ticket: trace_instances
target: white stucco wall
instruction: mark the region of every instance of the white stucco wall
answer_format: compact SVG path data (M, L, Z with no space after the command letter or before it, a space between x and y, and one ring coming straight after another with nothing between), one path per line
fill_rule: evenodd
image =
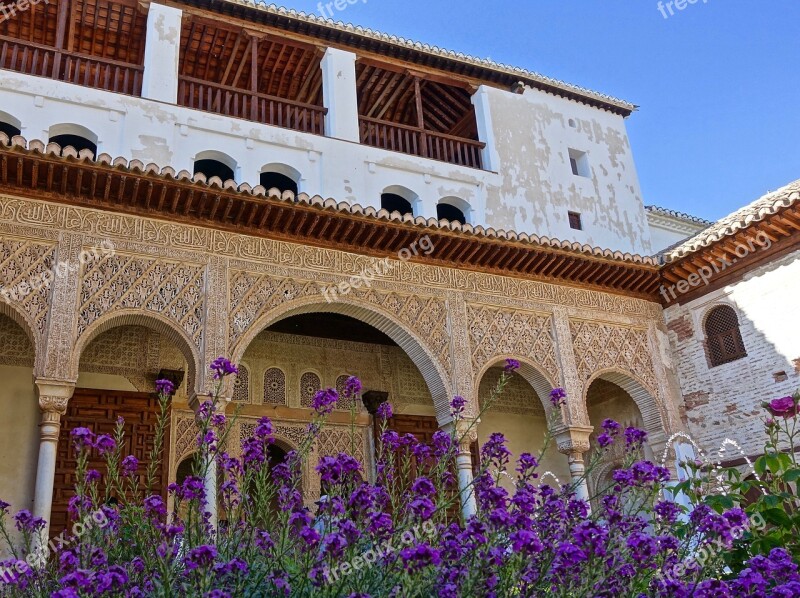
M646 213L649 227L652 252L657 253L671 247L696 235L707 227L709 223L699 222L693 222L686 219L677 218L667 215L647 211Z
M322 137L182 108L175 105L182 11L151 3L146 44L143 98L135 98L7 71L0 71L0 107L22 123L22 136L47 141L50 126L72 123L86 127L98 136L98 152L191 171L198 153L211 150L229 156L236 165L236 181L257 185L262 167L270 163L286 164L302 174L299 191L380 208L380 194L389 187L402 186L418 199L413 202L415 214L435 218L438 201L451 196L468 203L468 221L472 224L565 239L640 254L650 253L650 243L635 169L623 118L607 111L530 89L522 95L484 86L474 96L480 138L487 143L484 171L359 145L355 84L355 54L330 48L322 62L328 136ZM572 175L568 153L572 148L587 153L590 178ZM568 210L582 213L584 231L571 230L568 223Z
M725 438L730 438L740 443L747 454L761 454L766 437L762 420L766 413L761 406L762 402L792 394L800 385L800 319L797 315L797 298L800 293L800 250L749 273L740 282L712 292L686 304L669 307L665 312L670 340L677 365L683 399L682 407L691 434L707 452L716 452ZM706 354L704 323L709 310L722 304L732 305L737 314L747 357L721 366L711 367ZM738 457L729 451L725 458ZM778 373L785 373L786 379L782 380Z
M492 126L489 144L493 146L501 176L500 185L487 188L486 221L496 227L529 232L642 254L649 254L651 247L649 232L633 157L623 117L605 111L529 88L522 95L483 86L482 112L487 110L483 105L488 102ZM569 158L570 149L586 153L590 177L573 175ZM583 231L570 229L568 219L568 211L581 213L583 224Z

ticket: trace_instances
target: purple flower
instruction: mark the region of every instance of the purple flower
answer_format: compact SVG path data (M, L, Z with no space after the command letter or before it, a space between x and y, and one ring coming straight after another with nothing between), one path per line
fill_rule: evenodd
M481 453L484 458L490 461L496 462L498 464L503 464L507 462L511 454L509 450L506 447L506 439L503 434L497 433L493 433L481 449Z
M156 392L161 395L166 396L172 396L175 392L175 387L173 383L169 380L163 379L159 379L155 383Z
M505 364L503 369L506 374L509 374L517 371L520 367L520 362L514 359L506 359Z
M4 501L0 500L0 511L8 513L7 512L7 510L10 506L10 504Z
M605 419L601 425L602 429L611 436L615 436L619 433L621 429L621 425L617 422L611 419Z
M567 395L565 390L562 388L554 388L550 393L550 400L554 407L559 408L565 404Z
M134 455L129 455L124 458L121 464L121 469L124 476L129 477L134 477L137 473L139 465L139 461Z
M202 545L191 550L185 559L186 567L190 570L208 568L215 560L217 556L217 549L211 545Z
M28 510L24 509L18 512L14 517L16 528L22 532L35 532L41 529L43 529L46 523L42 518L33 516Z
M798 407L793 397L787 395L786 397L775 399L766 404L767 410L775 417L780 417L787 419L795 416L798 412Z
M393 411L390 403L387 401L379 405L376 411L376 416L380 419L385 420L390 420L393 416Z
M426 544L420 544L416 546L403 549L400 553L401 558L405 567L410 571L418 571L430 565L438 566L441 562L441 556L440 551L431 547Z
M602 433L597 437L597 441L598 445L602 448L606 448L614 443L614 439L607 433Z
M319 415L326 415L331 413L338 400L338 393L335 389L329 388L317 392L312 401L312 407Z
M94 433L86 427L78 427L71 430L72 443L76 450L80 451L86 447L92 447L94 444Z
M273 433L274 429L271 420L267 417L260 418L254 431L254 436L261 439L265 439L270 437Z
M152 495L145 498L144 502L145 512L152 517L162 517L166 515L166 507L162 498L158 495Z
M99 454L104 455L108 454L112 452L116 449L117 445L115 440L110 436L106 434L98 435L93 445L97 449Z
M417 495L430 497L436 494L436 489L433 483L428 479L426 477L420 476L412 483L411 491Z
M90 484L99 481L101 477L100 473L96 469L91 469L86 471L85 478L86 483Z
M430 519L436 511L436 508L434 504L429 498L423 497L419 497L412 500L409 504L409 510L421 519L424 520Z
M467 403L466 399L461 396L455 396L452 400L450 404L451 408L451 412L454 416L462 414L464 410Z
M223 357L219 357L211 363L209 367L214 373L214 379L218 380L232 374L238 374L238 368L227 359Z
M643 430L633 427L629 427L625 429L624 433L626 444L626 448L633 449L641 447L647 440L647 433Z
M343 391L345 398L353 399L357 397L362 391L362 384L360 380L354 376L350 376L345 382Z

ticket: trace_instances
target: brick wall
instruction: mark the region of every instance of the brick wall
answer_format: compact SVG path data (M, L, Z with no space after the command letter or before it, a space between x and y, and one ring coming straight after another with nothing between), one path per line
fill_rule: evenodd
M800 385L800 250L750 272L741 281L683 305L667 307L665 316L680 381L682 396L681 412L692 436L706 451L716 453L725 437L740 443L748 454L762 453L765 439L762 421L765 412L760 406L762 401L792 394ZM721 366L711 367L706 353L704 320L710 310L724 302L736 309L747 357Z

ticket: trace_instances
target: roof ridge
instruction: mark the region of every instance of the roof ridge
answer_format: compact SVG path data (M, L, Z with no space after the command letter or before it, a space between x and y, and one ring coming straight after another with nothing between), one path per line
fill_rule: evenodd
M714 221L707 220L690 214L667 208L655 205L645 205L645 210L652 213L668 216L700 224L712 225L716 222Z
M95 157L90 150L76 151L71 145L63 148L55 142L45 143L39 139L28 140L19 135L9 139L5 133L0 132L0 147L49 155L68 160L91 162L114 168L154 175L183 182L217 188L257 198L267 198L279 201L310 205L322 209L393 222L403 223L431 230L456 232L479 238L517 242L567 251L592 257L636 264L659 266L657 258L548 237L494 228L422 217L363 206L316 195L312 196L306 193L295 194L289 190L281 192L278 188L267 189L261 185L253 186L246 182L238 183L231 179L223 181L217 176L209 178L200 173L193 175L186 170L177 171L171 166L161 167L154 163L145 163L140 160L121 157L113 158L105 152Z
M721 219L709 227L663 254L666 262L672 262L687 256L711 245L724 238L732 236L771 216L788 207L800 202L800 179L788 183L779 189L767 193L752 202Z
M526 77L544 85L546 85L611 105L619 109L631 112L635 111L639 106L625 100L561 80L550 77L534 71L497 62L490 59L479 58L469 54L454 51L354 24L337 21L326 17L289 8L272 3L268 4L263 0L218 0L229 4L246 5L276 15L286 16L311 23L323 25L342 31L397 45L401 47L409 48L450 59L488 68L505 74Z

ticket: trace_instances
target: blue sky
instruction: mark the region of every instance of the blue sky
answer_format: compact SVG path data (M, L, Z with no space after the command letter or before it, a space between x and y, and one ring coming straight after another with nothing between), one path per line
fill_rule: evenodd
M365 0L337 11L333 18L528 69L631 101L641 107L627 122L645 202L712 219L721 217L800 176L800 1L789 0L698 0L665 19L657 7L657 0L501 0L497 2L426 0ZM290 8L318 14L318 0L274 0Z

